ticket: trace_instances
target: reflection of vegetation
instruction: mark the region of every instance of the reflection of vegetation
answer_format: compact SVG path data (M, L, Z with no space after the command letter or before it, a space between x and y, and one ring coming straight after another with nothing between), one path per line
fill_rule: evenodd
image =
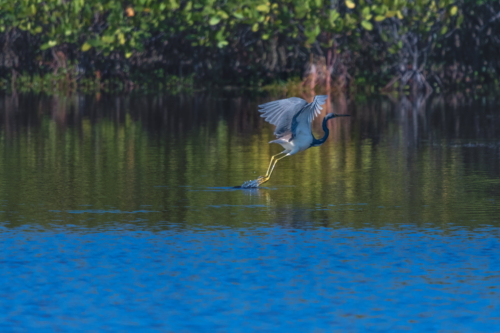
M57 224L61 219L67 223L97 226L102 223L119 220L142 224L142 218L161 228L162 221L180 224L230 224L237 226L250 221L269 221L269 215L288 223L337 223L355 226L368 222L378 225L390 223L443 223L474 219L487 220L499 215L494 206L488 206L489 191L497 185L490 180L498 178L498 165L487 164L490 148L454 146L448 143L470 138L497 139L499 118L487 110L477 114L443 109L447 104L437 99L432 107L436 112L411 108L412 101L372 101L367 105L349 106L354 122L332 122L332 136L323 147L309 150L286 161L276 170L276 177L269 186L294 185L274 190L224 192L210 191L210 187L237 185L266 169L270 154L280 149L266 143L272 139L272 129L260 120L255 103L241 98L233 99L198 96L193 98L149 97L106 98L101 101L75 96L61 99L7 98L0 99L2 117L0 121L0 199L3 203L2 219L14 225L30 222ZM119 209L123 211L149 210L157 212L129 214L68 214L66 210ZM470 207L485 207L474 211L477 216L469 216ZM483 130L474 134L475 126ZM481 169L481 173L471 171Z
M151 74L137 74L137 81L125 81L113 78L102 81L99 75L94 78L79 78L74 67L70 67L61 70L56 74L48 73L41 76L37 74L33 75L25 74L17 77L14 83L14 90L18 90L21 92L28 92L52 94L58 94L65 93L70 94L77 91L82 93L103 92L119 92L133 90L139 90L143 92L163 90L167 90L171 94L183 92L184 93L193 92L193 76L191 75L182 78L172 75L163 77L162 70Z
M497 60L500 3L492 1L439 0L278 0L274 1L234 0L195 1L181 0L162 1L138 0L123 1L79 0L72 1L0 0L0 77L10 77L0 82L4 88L51 90L54 85L72 86L76 82L87 88L101 88L103 84L124 90L151 85L169 85L173 75L181 80L190 75L215 82L257 86L275 80L285 80L300 76L311 85L322 84L329 90L331 84L343 88L353 83L386 85L392 77L389 87L410 85L421 90L429 81L437 85L447 86L497 83L499 67Z

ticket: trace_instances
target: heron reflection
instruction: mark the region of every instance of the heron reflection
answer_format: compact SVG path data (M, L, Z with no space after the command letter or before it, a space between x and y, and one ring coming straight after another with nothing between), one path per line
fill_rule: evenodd
M269 180L278 161L284 158L313 147L321 146L327 139L329 135L329 130L327 124L328 120L337 117L350 116L346 114L340 114L328 113L323 120L322 126L325 133L322 138L317 139L312 135L311 124L315 117L321 114L322 106L326 101L329 96L323 95L316 96L311 103L307 103L304 99L296 97L274 101L260 105L259 110L266 121L276 126L274 133L278 139L269 142L279 144L285 149L280 153L272 156L267 170L266 174L253 181L246 182L242 187L256 187ZM284 155L280 157L277 156Z

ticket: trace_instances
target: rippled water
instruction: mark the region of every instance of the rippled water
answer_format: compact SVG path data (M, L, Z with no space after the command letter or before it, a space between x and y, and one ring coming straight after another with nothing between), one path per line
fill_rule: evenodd
M499 101L458 96L414 100L383 97L367 100L334 98L328 109L351 114L352 118L331 120L332 135L324 145L279 161L271 180L257 189L232 188L265 173L271 155L281 151L278 145L269 145L273 129L259 118L256 105L276 97L240 96L233 92L190 96L66 97L0 96L0 332L116 332L120 331L173 332L233 332L266 331L330 332L335 331L495 332L500 326L500 125ZM318 122L313 129L318 138L322 133Z

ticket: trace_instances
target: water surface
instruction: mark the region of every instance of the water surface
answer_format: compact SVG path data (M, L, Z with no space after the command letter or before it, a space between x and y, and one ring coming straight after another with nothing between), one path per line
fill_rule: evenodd
M24 95L0 97L0 237L3 249L0 253L0 331L5 332L114 332L118 331L199 332L295 331L302 332L390 331L493 332L500 328L500 258L500 164L500 116L497 100L459 96L413 100L379 97L367 100L333 98L325 112L351 113L352 117L331 120L332 135L324 145L279 161L271 180L258 189L238 190L231 187L265 173L271 155L280 152L280 146L271 144L273 127L258 117L257 105L277 97L265 96L243 96L233 93L203 93L193 96L96 96L50 97ZM313 126L316 137L322 136L319 119Z

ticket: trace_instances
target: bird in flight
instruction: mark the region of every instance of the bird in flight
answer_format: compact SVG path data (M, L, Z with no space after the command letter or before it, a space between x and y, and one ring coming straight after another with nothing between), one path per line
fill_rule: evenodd
M274 133L278 139L269 142L280 144L285 150L271 157L271 160L265 176L261 176L255 181L257 186L269 180L276 164L279 160L305 150L311 147L316 147L322 145L327 139L329 135L329 130L327 126L327 121L332 118L350 116L346 114L339 114L329 113L324 117L322 125L325 134L321 139L317 139L312 135L311 124L314 118L319 115L322 109L322 105L326 102L328 96L324 95L317 95L311 103L307 103L304 99L296 97L274 101L259 105L261 116L268 122L276 126ZM286 155L277 158L277 156L285 154Z

